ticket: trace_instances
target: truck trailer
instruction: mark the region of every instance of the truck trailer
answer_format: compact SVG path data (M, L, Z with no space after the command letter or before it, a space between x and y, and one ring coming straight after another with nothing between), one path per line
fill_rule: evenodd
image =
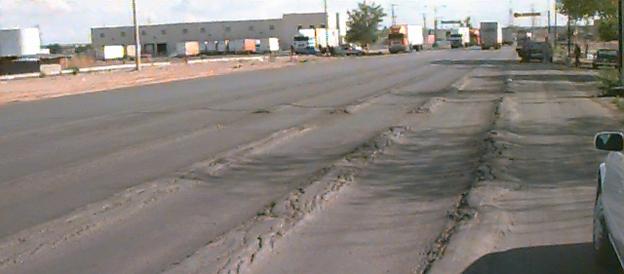
M388 47L389 51L393 54L401 52L410 52L413 50L419 51L423 49L424 41L423 30L423 26L413 25L395 25L390 28L390 32L388 36Z
M481 47L483 50L492 48L496 49L500 49L503 41L503 37L501 25L497 22L481 22L480 34L481 36Z
M25 28L21 29L0 29L0 57L14 57L33 56L39 54L41 51L40 33L38 28Z
M314 54L330 52L335 48L339 46L339 34L338 30L334 29L316 28L310 29L301 29L297 35L293 39L293 46L295 53L300 54Z

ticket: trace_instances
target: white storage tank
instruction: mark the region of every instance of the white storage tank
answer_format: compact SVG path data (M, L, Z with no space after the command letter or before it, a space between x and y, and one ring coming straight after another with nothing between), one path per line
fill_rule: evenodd
M15 57L28 56L33 56L39 54L41 51L41 46L40 33L38 28L24 28L20 29L4 29L0 30L0 57L7 57L11 56Z

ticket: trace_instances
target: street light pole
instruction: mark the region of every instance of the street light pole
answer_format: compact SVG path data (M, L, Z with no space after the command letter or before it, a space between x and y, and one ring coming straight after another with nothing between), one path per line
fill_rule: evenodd
M133 20L134 26L135 48L135 52L136 70L139 71L141 70L141 59L140 34L138 22L137 17L136 4L136 0L132 0L132 4Z

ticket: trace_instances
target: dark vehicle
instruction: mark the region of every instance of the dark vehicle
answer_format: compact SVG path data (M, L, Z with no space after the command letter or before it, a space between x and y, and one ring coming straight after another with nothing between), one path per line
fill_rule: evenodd
M365 54L361 48L354 45L349 44L345 44L340 47L335 48L334 53L335 55L342 56L361 56Z
M614 67L618 67L617 60L618 56L618 52L617 50L607 49L599 49L597 52L592 64L593 68L598 68L602 66Z
M593 245L596 255L597 262L604 266L621 266L623 261L621 256L624 252L624 199L621 198L624 191L624 155L622 152L624 149L624 135L620 132L604 132L598 134L595 140L595 145L597 149L609 152L604 162L600 164L598 172L598 181L593 220Z
M464 47L463 40L463 36L460 34L451 34L448 40L450 42L451 48L460 48Z
M523 62L529 62L533 60L538 60L544 62L553 62L553 50L550 44L546 42L542 42L526 41L522 46L522 48L518 49L518 53L520 56Z

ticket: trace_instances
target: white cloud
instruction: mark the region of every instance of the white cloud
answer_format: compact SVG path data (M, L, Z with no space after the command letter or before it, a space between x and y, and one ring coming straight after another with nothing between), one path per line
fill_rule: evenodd
M45 43L56 42L89 42L90 28L96 26L126 25L131 23L131 0L0 0L0 27L17 27L40 26ZM197 21L254 19L263 18L279 18L283 13L296 12L313 12L322 11L322 0L234 0L224 1L202 0L137 0L139 9L140 23L163 23ZM498 0L380 0L375 1L388 9L391 3L399 4L397 11L399 23L422 24L422 14L427 13L429 27L433 22L433 5L447 6L439 9L439 17L446 19L462 19L471 14L475 22L482 20L496 20L507 23L508 1ZM328 0L330 12L343 11L354 8L359 0ZM537 10L545 10L547 5L543 0L525 0L515 3L516 10L529 10L533 1ZM516 22L528 24L530 19Z

